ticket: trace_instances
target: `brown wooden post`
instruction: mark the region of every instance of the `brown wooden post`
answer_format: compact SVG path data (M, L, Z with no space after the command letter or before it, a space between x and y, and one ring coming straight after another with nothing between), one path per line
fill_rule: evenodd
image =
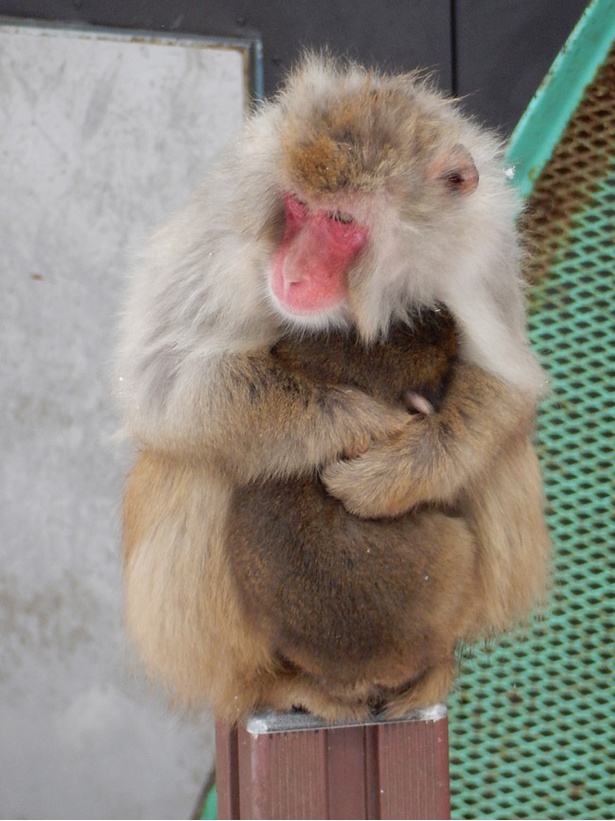
M413 713L400 720L331 725L304 714L263 713L254 716L236 730L219 723L216 727L218 819L392 819L450 819L447 709L441 704L432 708Z

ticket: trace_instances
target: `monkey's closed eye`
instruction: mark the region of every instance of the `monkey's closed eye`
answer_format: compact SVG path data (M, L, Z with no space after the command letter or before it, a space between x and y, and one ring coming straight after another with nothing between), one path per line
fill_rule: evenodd
M348 224L353 223L354 219L352 215L346 212L335 210L336 211L329 212L326 216L330 219L343 224Z
M284 193L282 198L284 203L287 208L291 209L295 209L305 211L307 210L307 203L293 193Z
M450 185L451 189L460 186L464 182L464 178L461 173L455 171L451 171L442 176L447 185Z

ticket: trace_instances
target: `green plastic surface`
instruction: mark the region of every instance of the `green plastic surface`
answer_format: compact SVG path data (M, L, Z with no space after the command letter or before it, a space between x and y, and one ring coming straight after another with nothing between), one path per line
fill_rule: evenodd
M551 377L552 393L544 404L539 423L539 449L545 477L549 523L555 547L553 591L547 613L530 627L525 638L512 637L488 653L477 648L464 664L457 692L449 703L452 805L453 819L610 819L615 817L615 521L614 512L615 434L615 47L600 69L599 78L587 90L537 184L532 197L537 246L532 271L539 281L530 288L530 330L534 347Z
M212 819L217 819L218 815L217 808L217 793L215 783L207 794L200 817L204 821L208 821Z

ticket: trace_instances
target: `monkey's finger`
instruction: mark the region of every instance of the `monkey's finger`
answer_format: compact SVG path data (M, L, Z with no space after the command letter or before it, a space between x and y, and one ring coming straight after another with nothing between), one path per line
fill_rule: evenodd
M404 395L404 401L408 410L413 409L419 413L426 415L430 415L434 413L434 407L424 396L412 391L407 391Z

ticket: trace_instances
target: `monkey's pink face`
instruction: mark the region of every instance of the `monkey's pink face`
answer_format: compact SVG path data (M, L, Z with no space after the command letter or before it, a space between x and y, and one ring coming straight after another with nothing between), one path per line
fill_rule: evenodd
M283 238L272 260L271 275L271 290L284 313L299 317L308 317L326 313L344 304L347 295L349 266L368 241L368 229L355 221L351 215L336 211L310 211L306 205L290 194L284 196L285 228Z

